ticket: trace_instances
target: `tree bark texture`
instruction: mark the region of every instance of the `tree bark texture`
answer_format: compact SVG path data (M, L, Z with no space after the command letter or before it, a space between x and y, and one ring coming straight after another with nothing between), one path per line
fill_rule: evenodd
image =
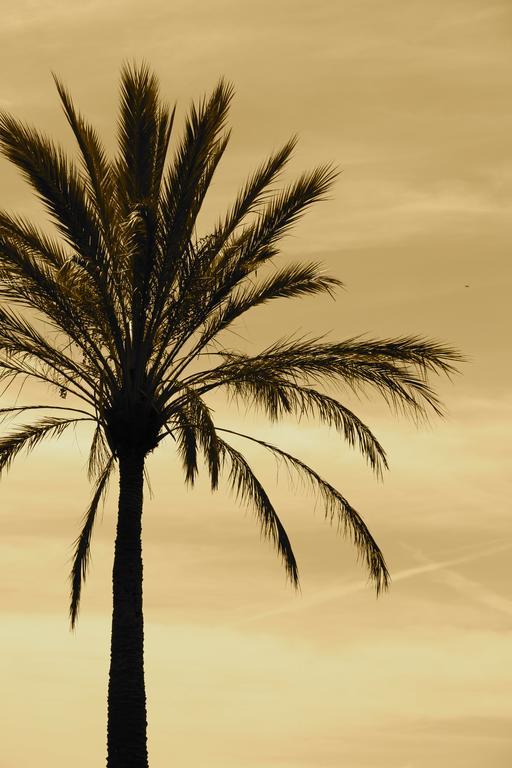
M113 571L113 610L108 698L107 753L107 768L148 768L147 741L146 731L147 726L143 652L143 620L142 587L143 576L141 534L143 499L143 485L144 455L132 454L119 457L120 491Z

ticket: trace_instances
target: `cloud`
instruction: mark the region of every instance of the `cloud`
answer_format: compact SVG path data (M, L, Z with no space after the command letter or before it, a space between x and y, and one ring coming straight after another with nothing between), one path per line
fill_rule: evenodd
M453 740L459 749L465 735L478 755L493 746L485 738L485 724L509 711L511 634L448 628L393 628L370 635L362 633L347 643L341 621L330 629L338 641L328 653L292 635L281 639L266 633L251 634L224 628L179 624L164 626L147 621L145 634L151 755L156 765L170 759L196 765L235 767L243 762L248 768L298 766L308 768L341 765L372 765L364 739L370 729L380 753L379 766L395 768L399 755L430 755L437 738L450 752ZM86 618L76 635L67 634L64 617L3 615L2 680L13 692L0 706L0 715L6 727L2 752L7 764L29 764L37 749L44 765L58 742L62 763L79 733L95 733L84 741L72 764L82 768L101 758L104 713L105 679L108 655L108 619ZM34 732L48 738L27 740L21 737L27 718L34 721ZM80 719L70 715L80 703ZM66 739L57 733L65 727Z

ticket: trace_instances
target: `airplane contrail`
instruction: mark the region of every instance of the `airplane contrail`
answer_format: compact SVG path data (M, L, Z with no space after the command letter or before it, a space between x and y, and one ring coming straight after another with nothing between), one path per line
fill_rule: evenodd
M368 582L362 579L343 586L335 586L325 589L299 601L294 601L280 607L253 615L236 623L237 626L274 616L298 611L311 606L322 604L341 597L368 589ZM450 567L467 563L511 549L512 545L507 543L492 547L488 547L466 555L435 562L429 562L425 564L401 570L391 575L392 583L411 578L424 574L442 570Z
M479 603L493 609L510 616L512 615L512 601L494 591L480 582L469 578L451 569L449 565L439 568L439 574L443 583L452 588L464 596L467 600ZM404 545L417 559L425 563L434 563L421 552L407 545ZM508 546L502 544L502 549L508 549ZM501 551L499 547L497 551Z

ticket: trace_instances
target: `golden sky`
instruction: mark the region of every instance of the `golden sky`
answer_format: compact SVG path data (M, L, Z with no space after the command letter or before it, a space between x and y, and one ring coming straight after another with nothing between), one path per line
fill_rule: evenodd
M72 147L50 72L59 73L81 108L113 148L120 68L124 59L148 60L160 78L163 96L178 103L178 133L187 107L225 75L237 88L231 114L232 138L202 220L204 226L225 210L238 187L261 160L295 133L301 138L288 177L329 160L343 169L329 201L313 207L283 244L283 259L318 259L347 286L335 300L310 298L260 310L238 326L241 336L256 347L286 332L328 332L333 339L364 333L376 336L422 333L458 346L470 360L453 382L437 382L448 416L418 429L371 398L354 405L388 450L391 470L380 484L359 457L326 430L305 423L268 426L258 414L235 413L220 399L214 402L220 424L246 427L304 458L335 484L362 513L385 552L393 578L391 591L376 602L352 550L323 519L322 507L301 488L292 489L286 474L255 449L247 451L282 515L300 563L302 594L294 594L269 543L261 541L255 520L224 489L212 497L205 482L187 491L170 444L149 459L153 498L147 492L144 524L146 647L150 763L153 768L175 765L185 768L508 768L511 762L512 598L510 587L510 439L512 420L510 341L510 197L512 189L511 3L486 0L260 0L256 3L213 0L75 2L22 0L4 5L0 30L1 105ZM67 618L67 576L72 545L90 494L84 473L88 436L84 431L20 458L2 485L0 524L0 649L2 768L39 766L89 768L104 761L112 547L115 485L94 538L93 562L76 634L69 633ZM1 160L0 207L43 221L40 207L6 160Z

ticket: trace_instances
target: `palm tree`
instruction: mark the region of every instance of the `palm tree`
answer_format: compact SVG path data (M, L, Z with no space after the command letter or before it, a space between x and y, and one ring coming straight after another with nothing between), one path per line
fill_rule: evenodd
M115 466L119 471L119 497L113 573L113 609L108 700L108 768L144 768L147 764L143 639L141 527L145 457L169 435L183 465L186 482L193 485L202 456L214 491L223 472L242 503L253 505L264 535L272 540L294 586L299 584L297 565L288 536L268 496L243 454L229 442L230 434L249 439L283 461L317 490L325 503L326 515L350 535L378 593L388 585L389 574L382 554L361 517L339 491L298 458L266 440L215 426L205 395L218 388L257 407L274 421L288 414L313 417L334 428L353 446L357 447L377 474L387 467L384 450L369 428L343 404L322 389L335 382L350 390L374 389L392 405L418 417L441 408L426 378L429 373L450 373L460 357L452 348L418 337L377 340L355 338L333 343L320 338L286 338L252 355L224 347L225 331L248 310L275 299L333 292L340 283L313 262L274 267L281 238L311 204L324 198L337 173L330 165L320 166L279 191L272 186L293 152L293 138L250 175L228 212L205 237L196 237L196 220L216 168L229 142L225 127L233 87L221 80L210 96L191 108L171 163L165 164L175 114L160 99L157 80L147 67L126 65L122 71L117 158L109 159L96 132L75 108L66 87L55 77L63 109L79 146L81 167L77 167L49 138L4 112L0 117L0 149L21 171L49 212L59 236L46 234L21 217L0 213L0 375L7 385L18 378L40 381L68 400L1 408L3 418L40 414L37 421L18 425L0 439L0 470L6 470L18 454L80 422L92 421L95 426L87 468L95 489L75 545L71 576L70 620L75 627L97 510Z

